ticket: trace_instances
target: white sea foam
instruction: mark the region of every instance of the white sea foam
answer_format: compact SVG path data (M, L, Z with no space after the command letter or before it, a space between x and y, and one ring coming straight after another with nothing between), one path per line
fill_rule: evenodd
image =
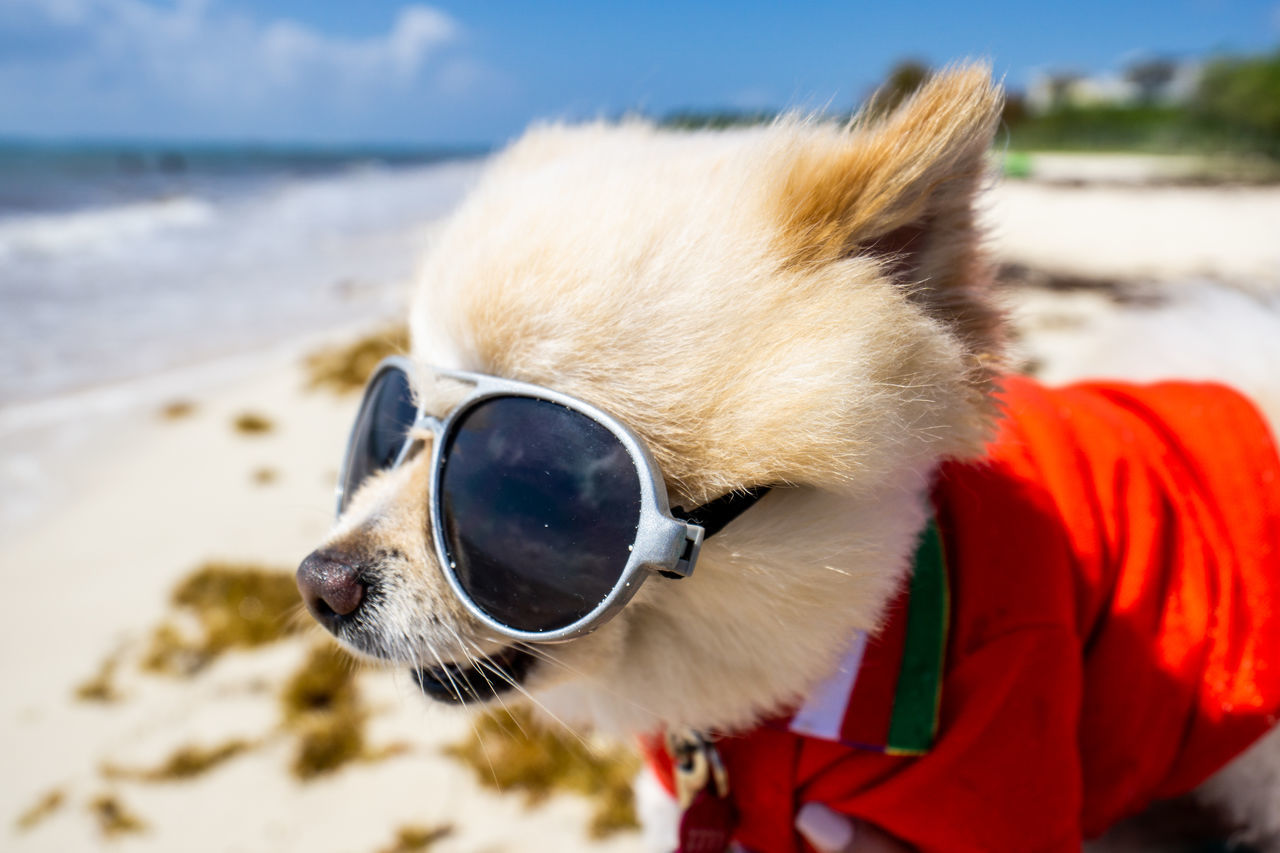
M319 177L262 182L253 192L184 196L60 213L26 214L0 219L0 511L0 532L28 523L58 499L59 472L135 413L174 399L185 399L298 353L323 335L369 324L404 311L406 283L416 265L427 226L451 208L480 171L478 160L394 169L364 168Z
M137 246L167 230L200 228L211 224L216 218L215 206L200 199L181 197L66 213L11 217L0 222L0 264L13 257L25 254L53 256L75 251L112 252Z
M423 247L425 226L449 210L480 171L480 161L454 161L425 166L394 168L362 167L318 177L261 181L252 192L187 196L72 212L6 217L0 225L0 406L35 400L267 346L297 335L379 318L403 309L405 288Z

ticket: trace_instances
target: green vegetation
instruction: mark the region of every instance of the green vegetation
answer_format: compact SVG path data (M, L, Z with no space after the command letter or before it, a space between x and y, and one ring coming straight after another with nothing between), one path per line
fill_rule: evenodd
M917 60L906 60L898 63L892 68L884 83L879 86L866 100L863 105L863 110L869 114L878 116L887 114L904 101L929 79L931 72L927 65Z
M1185 108L1166 106L1137 106L1100 105L1096 106L1061 106L1039 116L1028 115L1015 123L1009 124L1009 145L1015 149L1097 151L1126 151L1159 153L1183 152L1196 147L1204 141L1189 124Z
M590 797L595 807L588 833L597 838L637 826L631 784L640 767L640 760L632 751L617 747L590 746L571 735L542 730L528 711L501 711L479 719L473 736L463 743L452 746L446 752L471 768L481 783L499 790L521 790L532 804L560 790Z
M687 109L672 112L663 117L658 123L663 127L675 130L718 130L737 127L766 124L774 120L779 114L775 111L740 111L725 109L701 110Z
M1015 151L1040 150L1163 153L1263 158L1280 163L1280 53L1259 56L1219 58L1208 63L1193 94L1185 101L1163 100L1157 95L1179 70L1172 61L1157 59L1141 61L1128 68L1124 75L1137 93L1133 101L1117 103L1073 103L1068 96L1044 113L1033 113L1020 93L1009 92L1003 117L1008 149ZM908 97L933 73L924 63L909 59L894 66L879 87L866 97L860 108L872 114L887 113ZM769 122L777 116L775 111L687 110L667 115L660 124L677 129L712 129ZM1277 171L1266 166L1255 169L1226 169L1230 176L1270 179ZM833 113L831 120L846 121L851 113Z
M1005 116L1012 149L1092 150L1259 156L1280 161L1280 51L1267 56L1219 58L1206 64L1195 92L1186 103L1161 101L1144 95L1134 103L1085 105L1061 104L1038 116L1027 113L1015 98ZM1129 68L1126 77L1144 92L1172 75L1172 64L1149 60Z
M1204 132L1220 134L1225 142L1230 142L1243 149L1262 153L1274 159L1280 159L1280 50L1269 56L1220 59L1207 66L1192 107L1192 116Z

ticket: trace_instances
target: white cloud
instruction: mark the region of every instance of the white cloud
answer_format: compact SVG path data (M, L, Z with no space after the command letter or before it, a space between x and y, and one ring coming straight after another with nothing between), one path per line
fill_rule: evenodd
M356 38L324 32L293 19L263 20L220 7L215 0L0 0L0 117L0 131L22 131L23 118L53 113L58 107L109 110L120 116L144 101L228 116L269 115L273 112L299 110L304 103L355 106L396 92L452 97L462 94L457 67L475 63L458 52L463 30L453 18L436 8L418 4L403 5L385 31L372 37Z
M435 46L454 40L458 33L457 26L451 18L439 10L422 6L410 6L402 9L388 40L391 54L402 73L412 73Z
M257 45L264 67L278 80L293 83L306 73L330 71L354 81L385 81L389 79L409 80L418 72L437 49L455 40L458 34L458 27L451 18L436 9L415 5L402 8L390 30L383 36L361 40L342 39L326 36L290 20L276 21L265 27L258 36Z

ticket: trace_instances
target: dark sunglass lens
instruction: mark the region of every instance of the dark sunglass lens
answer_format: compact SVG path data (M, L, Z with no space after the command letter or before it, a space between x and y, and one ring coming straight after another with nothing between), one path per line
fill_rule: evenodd
M381 373L367 391L353 430L347 466L342 481L341 510L345 508L350 499L363 481L372 474L392 466L404 446L407 434L417 416L406 374L394 367Z
M439 497L446 551L458 583L484 612L509 627L526 631L548 631L566 627L587 615L603 601L621 578L634 542L640 514L640 481L630 454L611 431L582 413L544 400L502 396L481 402L462 416L445 451Z

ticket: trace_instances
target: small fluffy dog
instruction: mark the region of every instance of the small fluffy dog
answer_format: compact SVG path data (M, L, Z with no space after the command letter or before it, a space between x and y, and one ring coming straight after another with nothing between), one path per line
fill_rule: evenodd
M1004 375L1002 316L993 303L973 207L1003 99L984 66L943 71L893 112L837 127L792 116L753 130L676 134L640 122L535 129L502 154L440 234L425 266L412 316L412 393L421 413L405 457L361 482L328 539L298 570L309 607L351 651L415 668L428 695L482 702L516 688L562 719L622 733L697 732L676 744L678 773L660 747L650 749L658 774L686 788L685 849L723 849L729 838L751 850L1072 850L1155 801L1195 792L1255 845L1280 845L1280 471L1269 430L1252 405L1231 391L1205 386L1092 385L1054 391ZM599 407L639 436L674 507L690 508L764 486L772 490L704 544L690 578L651 577L598 629L544 646L501 638L460 600L437 553L429 504L436 477L431 418L445 418L463 393L442 367L526 382ZM714 770L691 782L683 773L693 762Z

